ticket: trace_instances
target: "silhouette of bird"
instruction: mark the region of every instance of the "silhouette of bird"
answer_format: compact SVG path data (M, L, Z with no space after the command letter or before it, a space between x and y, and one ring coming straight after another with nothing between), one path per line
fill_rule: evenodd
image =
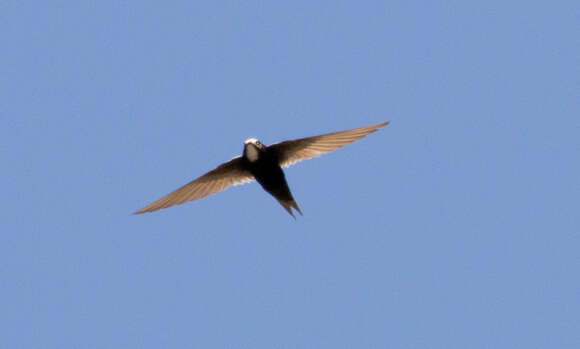
M202 198L221 191L233 185L237 185L256 180L269 193L273 196L292 217L296 218L292 209L302 213L289 188L282 169L302 160L313 158L340 148L370 134L387 125L389 121L353 129L304 138L296 139L265 146L258 139L250 138L244 142L243 154L224 163L207 173L135 212L135 214L150 212Z

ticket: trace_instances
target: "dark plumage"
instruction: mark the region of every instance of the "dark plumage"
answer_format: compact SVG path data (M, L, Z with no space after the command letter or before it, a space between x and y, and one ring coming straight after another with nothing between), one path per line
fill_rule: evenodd
M340 148L372 133L390 122L381 123L344 131L337 132L311 137L286 141L265 146L256 139L249 139L245 142L242 156L238 156L154 202L135 212L137 214L153 211L190 201L196 200L221 191L231 186L240 184L255 180L282 205L287 212L295 218L292 208L302 214L290 191L282 169L302 160L309 159Z

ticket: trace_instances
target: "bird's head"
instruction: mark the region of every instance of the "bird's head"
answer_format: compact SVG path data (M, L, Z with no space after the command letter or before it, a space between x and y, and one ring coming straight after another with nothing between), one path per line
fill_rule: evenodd
M261 153L265 151L265 146L258 140L254 138L249 138L251 139L247 139L244 143L244 157L251 162L254 162L258 160L258 159L261 155Z

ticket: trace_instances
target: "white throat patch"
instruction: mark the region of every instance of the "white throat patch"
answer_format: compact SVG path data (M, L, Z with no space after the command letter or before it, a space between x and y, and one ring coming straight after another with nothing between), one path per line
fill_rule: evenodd
M254 162L258 160L259 155L259 151L256 147L256 146L250 143L251 144L246 144L246 154L247 158L250 162Z

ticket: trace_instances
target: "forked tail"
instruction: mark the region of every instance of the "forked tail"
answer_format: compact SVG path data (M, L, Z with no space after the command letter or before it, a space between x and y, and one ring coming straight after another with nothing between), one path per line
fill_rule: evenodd
M301 214L299 215L303 215L302 211L301 210L294 199L292 198L290 199L285 199L287 200L281 199L277 199L277 200L288 213L295 219L297 219L296 218L292 210L292 208L293 208Z

